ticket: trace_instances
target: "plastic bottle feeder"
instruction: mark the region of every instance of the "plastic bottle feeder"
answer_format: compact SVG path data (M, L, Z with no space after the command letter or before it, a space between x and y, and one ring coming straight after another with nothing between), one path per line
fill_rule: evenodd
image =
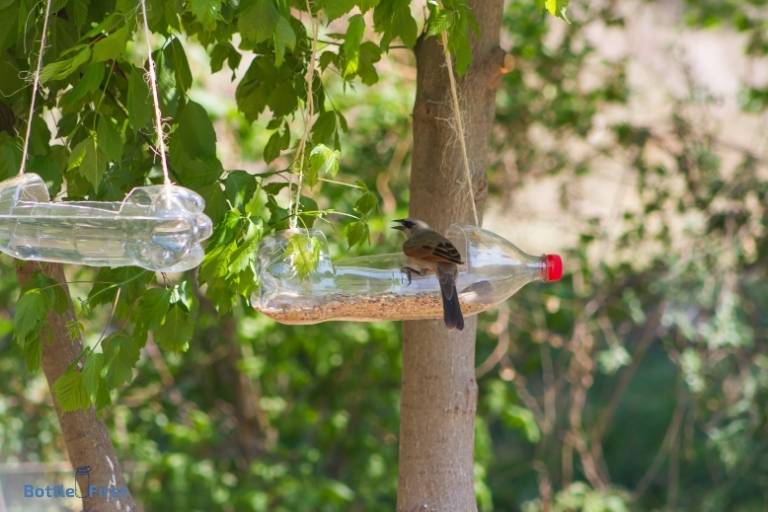
M361 321L439 319L443 314L439 284L435 275L413 276L411 283L401 269L408 261L403 253L395 253L349 258L331 262L324 234L315 230L308 233L319 244L320 256L318 266L307 276L301 277L290 260L286 258L286 247L290 238L299 234L306 236L308 232L287 230L266 238L261 243L258 258L261 286L251 299L255 309L284 324L311 324L334 320ZM562 259L557 255L532 256L525 253L508 241L490 231L468 225L452 225L446 234L462 255L457 284L462 311L467 317L489 309L510 297L526 284L533 281L557 282L562 276Z
M205 202L197 193L183 187L158 185L134 188L122 202L79 201L75 202L51 202L46 185L39 175L28 173L0 182L0 251L19 259L111 267L136 265L152 271L181 272L198 266L203 259L204 253L200 243L211 235L212 221L203 213Z

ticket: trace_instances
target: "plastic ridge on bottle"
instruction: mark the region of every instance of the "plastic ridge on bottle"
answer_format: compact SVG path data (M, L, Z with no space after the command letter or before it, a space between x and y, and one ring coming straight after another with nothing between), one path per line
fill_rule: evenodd
M435 275L413 276L411 283L401 269L406 263L406 256L401 253L364 256L331 261L326 240L321 232L313 230L308 234L320 242L321 250L318 265L309 276L301 278L285 255L288 240L300 232L287 230L266 238L261 242L258 259L261 286L251 299L255 309L282 323L295 324L310 324L333 320L349 320L358 321L440 319L443 315L439 284ZM562 275L562 261L558 255L531 256L525 253L503 238L490 231L473 226L452 225L446 234L460 252L465 263L459 266L457 288L463 313L466 317L487 310L510 297L526 284L533 281L558 281Z
M97 266L139 266L152 271L181 272L198 266L205 255L200 244L212 234L211 219L203 213L205 202L197 193L183 187L158 185L134 188L123 201L111 202L84 201L66 202L51 202L45 182L36 174L28 173L0 182L0 251L19 259Z

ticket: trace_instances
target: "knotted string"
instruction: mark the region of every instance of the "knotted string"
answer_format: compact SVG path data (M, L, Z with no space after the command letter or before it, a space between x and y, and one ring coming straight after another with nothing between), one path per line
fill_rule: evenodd
M165 187L170 187L171 183L166 157L166 145L162 127L162 118L158 93L157 80L154 60L152 56L151 41L151 35L148 23L146 0L140 0L142 15L144 35L146 44L148 63L149 68L148 73L150 89L152 94L154 111L154 118L157 141L157 153L159 154L164 180Z
M309 17L309 21L312 33L312 38L310 60L305 77L306 97L306 106L303 117L304 123L304 131L297 147L296 158L293 165L298 164L298 183L294 198L289 206L292 210L289 221L289 227L296 230L300 208L301 191L303 184L303 179L304 167L306 159L306 148L309 136L311 125L311 121L314 116L314 106L313 83L316 70L318 27L317 21L312 14L311 8L309 0L306 0L306 6Z
M28 149L35 106L39 85L40 75L42 67L43 57L47 39L47 32L52 0L47 0L43 23L43 27L36 69L33 76L33 84L29 112L23 145L22 156L18 175L23 175L25 172L26 163L28 155Z
M470 198L475 225L479 225L479 219L476 205L472 180L472 176L466 144L466 140L458 95L457 86L453 68L451 55L448 44L448 40L446 30L441 33L441 42L449 78L453 114L463 160L466 185L468 189Z

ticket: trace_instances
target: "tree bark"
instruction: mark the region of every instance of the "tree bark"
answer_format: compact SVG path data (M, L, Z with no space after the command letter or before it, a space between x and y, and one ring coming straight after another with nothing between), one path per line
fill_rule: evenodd
M107 430L103 422L98 419L93 408L72 412L62 412L53 392L53 386L57 379L82 352L83 347L81 339L70 340L68 324L76 319L71 305L64 314L49 312L40 334L42 349L41 367L49 386L71 464L75 468L90 467L89 475L82 475L77 479L83 500L83 511L114 512L135 511L139 509L126 485L121 468ZM69 298L69 292L65 280L62 266L58 264L26 262L19 262L16 269L19 284L26 284L37 270L57 281ZM116 496L88 496L88 485L103 489L113 488L123 491Z
M401 512L469 512L477 510L474 489L474 420L477 398L477 386L475 380L475 318L468 318L463 332L447 331L441 320L404 322L404 336L397 510ZM417 88L413 116L413 155L410 190L410 215L422 219L441 232L454 222L470 224L474 222L461 152L452 120L450 86L442 48L438 38L421 38L415 49L417 64ZM502 0L470 0L470 4L481 30L473 40L473 62L466 74L457 80L474 190L479 212L487 193L485 170L487 164L488 142L494 120L496 91L505 54L498 46L503 4Z

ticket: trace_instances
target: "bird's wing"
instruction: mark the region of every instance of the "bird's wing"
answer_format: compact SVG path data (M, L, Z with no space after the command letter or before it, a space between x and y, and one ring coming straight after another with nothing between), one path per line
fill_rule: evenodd
M403 245L403 250L406 255L413 258L433 262L448 262L456 264L463 264L460 253L450 241L438 233L430 230L417 233L407 239Z

